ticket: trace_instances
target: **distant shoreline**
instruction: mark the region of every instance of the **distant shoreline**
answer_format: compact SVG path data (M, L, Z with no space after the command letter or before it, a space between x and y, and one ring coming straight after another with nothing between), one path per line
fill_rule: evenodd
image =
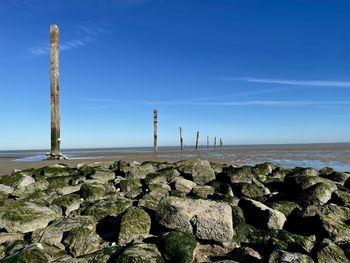
M4 151L0 151L0 175L6 174L10 173L13 169L25 169L50 165L57 163L64 163L70 166L74 166L80 163L86 162L103 161L115 161L119 160L144 162L151 160L172 162L187 159L195 159L199 158L222 163L238 165L254 165L258 163L271 162L277 165L289 168L297 166L306 167L312 167L316 169L320 169L327 166L339 171L350 171L350 143L330 143L326 144L265 145L227 146L207 149L203 146L196 152L193 147L186 147L182 153L178 147L158 147L158 154L154 154L151 147L141 147L89 149L65 149L61 152L68 156L70 160L48 161L42 161L45 157L46 150Z

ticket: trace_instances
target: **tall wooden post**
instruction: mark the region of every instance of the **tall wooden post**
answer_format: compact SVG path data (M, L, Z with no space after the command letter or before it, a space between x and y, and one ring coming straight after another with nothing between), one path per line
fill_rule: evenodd
M220 148L224 147L223 146L223 142L221 138L220 139Z
M196 143L195 150L199 149L198 148L199 135L199 131L197 131L196 139Z
M156 154L157 150L157 110L155 109L153 110L154 118L154 143L153 152L155 152Z
M183 151L183 140L182 127L178 128L180 129L180 143L181 151Z
M216 147L216 137L214 137L214 150Z
M209 136L207 136L207 149L209 149Z
M50 101L51 111L51 147L50 158L55 159L60 159L60 124L59 101L59 29L57 25L53 24L54 25L50 25L50 95L51 103Z

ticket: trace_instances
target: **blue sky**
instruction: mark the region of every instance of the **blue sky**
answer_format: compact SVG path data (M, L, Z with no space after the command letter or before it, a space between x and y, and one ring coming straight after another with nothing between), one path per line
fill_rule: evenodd
M225 144L342 142L350 140L350 11L350 1L302 0L269 1L247 0L104 0L7 0L0 4L0 124L0 150L50 148L49 75L49 25L56 22L60 27L60 49L61 135L63 148L151 146L153 137L152 108L159 110L159 145L179 145L179 126L183 127L185 145L194 144L196 131L200 131L200 144L206 144L206 136L222 138Z

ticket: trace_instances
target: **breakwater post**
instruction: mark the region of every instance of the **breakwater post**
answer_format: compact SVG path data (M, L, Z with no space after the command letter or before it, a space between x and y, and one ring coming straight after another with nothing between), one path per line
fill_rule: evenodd
M207 136L207 149L209 149L209 136Z
M61 155L60 150L60 123L59 100L59 29L57 25L53 24L54 25L50 25L50 96L51 118L51 150L49 158L52 159L59 159Z
M182 127L178 128L180 129L180 146L182 152L183 150L183 140Z
M199 149L198 148L199 135L199 131L197 131L196 139L196 143L195 150Z
M223 142L221 138L220 139L220 148L224 147L223 146Z
M214 150L216 147L216 137L214 137Z
M157 110L155 109L153 110L154 120L154 143L153 152L156 153L157 151Z

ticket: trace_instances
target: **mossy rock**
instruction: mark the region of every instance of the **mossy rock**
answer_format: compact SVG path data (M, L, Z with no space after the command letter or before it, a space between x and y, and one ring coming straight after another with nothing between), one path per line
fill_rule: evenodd
M80 176L75 175L71 176L56 176L45 179L49 182L49 189L52 190L57 190L64 187L71 185L72 185L72 182L76 182L79 181L83 182L82 178Z
M34 170L32 174L36 176L39 175L47 177L66 176L73 175L77 174L77 170L69 167L63 164L64 165L58 165L48 166L37 169Z
M102 199L106 194L105 190L103 186L104 185L96 184L84 183L81 187L79 193L82 198L86 201L92 202L98 200Z
M341 262L345 263L350 262L347 258L343 250L333 242L329 239L324 239L319 245L317 252L317 258L318 262Z
M29 245L29 241L25 240L14 240L16 241L7 242L3 245L5 245L5 252L6 256L13 254L22 249L28 245Z
M23 177L25 177L20 173L22 172L16 172L9 175L4 175L0 177L0 184L2 184L13 187L13 188L17 186L20 182Z
M42 228L47 226L49 222L59 217L57 213L50 209L46 207L39 206L33 203L20 201L14 201L10 202L5 202L0 208L0 228L4 228L10 232L17 232L26 233L31 232L37 229Z
M49 261L41 244L34 244L28 246L21 250L17 253L11 255L5 258L0 261L2 263L33 263L31 262L40 263L45 263L49 262Z
M134 198L141 194L142 192L142 187L141 180L137 178L133 179L127 179L121 180L119 184L120 186L121 192L125 193L125 197L130 198Z
M151 219L147 212L142 209L135 207L129 207L124 214L121 219L120 228L118 236L118 245L124 246L134 240L140 240L144 239L148 237L151 226Z
M99 237L95 232L88 228L84 227L74 227L68 234L68 236L64 239L63 243L66 245L69 252L71 254L75 257L82 255L88 254L96 251L100 249L100 245L101 241Z
M245 221L243 210L238 206L236 205L231 205L232 211L232 213L233 227L239 226L237 225L244 223Z
M58 198L54 200L52 204L55 205L57 205L62 208L64 214L67 216L73 211L79 209L81 202L82 204L81 197L77 194L70 194Z
M41 191L47 190L49 188L49 184L47 180L39 180L41 181L37 181L25 187L15 189L14 193L12 194L20 196L25 197L36 192Z
M169 195L169 191L165 189L160 190L158 189L159 190L151 191L145 195L140 199L139 198L138 205L139 207L143 207L153 211L155 211L159 203L162 198Z
M165 258L171 262L188 263L193 262L194 255L197 242L195 237L191 234L182 232L176 232L168 232L162 236L162 241L164 249L164 254Z
M198 198L207 199L208 197L209 196L214 194L215 192L214 188L210 186L194 186L192 189L192 196L196 198Z
M322 205L328 202L331 198L332 196L332 192L337 189L336 188L330 187L329 184L323 183L322 181L311 186L302 192L298 197L298 203L303 206L314 205Z
M122 247L116 246L111 246L113 247L108 247L89 254L80 256L74 259L73 263L96 263L109 262L113 262L112 258L122 250Z
M34 203L40 206L47 206L51 205L54 200L58 197L58 194L55 192L49 192L46 190L42 191L37 191L32 193L28 195L24 198L21 200L28 202Z
M164 263L164 261L160 253L157 248L154 244L136 243L134 243L129 247L123 251L123 252L118 258L116 261L118 263L131 263L129 262L136 263Z
M223 170L223 175L224 173L228 177L231 184L232 185L239 183L252 183L252 179L254 178L254 175L250 166L243 166L238 168L236 167L231 166L224 169Z
M278 201L271 203L267 203L267 207L268 206L273 209L277 210L281 212L287 217L291 214L293 210L300 207L297 203L289 201Z
M129 199L118 197L110 197L110 198L102 200L97 201L88 205L86 209L83 212L84 215L89 215L94 216L97 220L98 221L103 218L107 216L116 216L124 212L128 207L132 206L132 201Z
M271 229L267 230L258 229L248 224L242 223L236 226L235 231L233 238L234 243L239 244L249 244L254 246L263 247L267 252L271 252L277 249L292 249L297 250L308 253L312 250L315 244L316 240L315 236L307 236L297 235L289 232L285 230L275 230Z
M273 171L276 167L275 165L271 163L266 162L264 163L258 164L251 169L253 174L257 176L263 175L266 176L272 173Z
M255 199L259 197L262 197L266 195L270 194L270 192L268 188L267 188L261 183L254 179L253 178L253 182L249 184L250 183L243 183L238 185L240 186L235 186L234 189L234 191L238 194L245 197ZM235 191L236 188L240 189L237 191Z

